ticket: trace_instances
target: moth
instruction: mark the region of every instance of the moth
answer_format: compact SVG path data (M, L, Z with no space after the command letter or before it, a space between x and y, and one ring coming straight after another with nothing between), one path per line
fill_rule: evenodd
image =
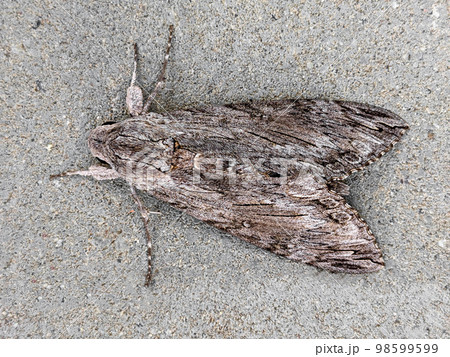
M130 185L131 193L141 212L147 240L148 269L146 277L146 286L150 283L152 269L151 260L151 241L148 226L150 214L141 202L135 188L146 191L155 197L192 216L257 246L292 260L306 263L332 272L351 273L368 273L378 271L384 264L381 252L367 224L343 197L348 194L348 187L343 181L348 175L367 166L389 151L409 127L399 116L385 109L366 104L318 99L262 101L217 106L209 105L166 113L151 112L150 107L165 83L165 75L174 29L171 25L163 66L154 90L145 102L142 90L136 83L138 52L135 44L134 67L131 84L127 91L126 103L131 117L119 122L100 126L90 132L88 143L91 154L105 164L91 166L88 170L67 172L56 176L73 175L90 176L97 180L123 179Z

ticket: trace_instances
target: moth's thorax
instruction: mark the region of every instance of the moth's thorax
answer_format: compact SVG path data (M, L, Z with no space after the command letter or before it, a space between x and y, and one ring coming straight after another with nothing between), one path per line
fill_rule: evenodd
M156 114L144 117L132 118L110 125L103 125L92 130L88 139L88 145L92 155L106 162L124 178L135 177L136 173L148 170L157 170L163 173L169 171L174 150L174 141L169 133L161 129L161 126L156 122L154 116L159 119L160 115Z
M98 158L109 163L110 163L107 153L107 144L110 138L112 130L114 129L115 125L106 125L95 128L91 131L88 138L88 146L93 156Z

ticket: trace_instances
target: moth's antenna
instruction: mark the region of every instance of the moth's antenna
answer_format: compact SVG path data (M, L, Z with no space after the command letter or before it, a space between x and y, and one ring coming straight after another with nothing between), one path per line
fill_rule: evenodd
M149 96L146 102L142 111L143 114L148 113L151 104L158 93L164 86L165 84L165 75L167 64L168 64L169 54L171 47L171 43L173 36L174 30L174 26L170 24L169 29L169 36L165 54L163 66L160 75L153 91Z

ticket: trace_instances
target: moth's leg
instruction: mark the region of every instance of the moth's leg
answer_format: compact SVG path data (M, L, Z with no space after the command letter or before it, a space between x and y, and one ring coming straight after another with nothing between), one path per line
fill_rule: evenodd
M143 220L146 237L147 243L147 254L148 266L147 273L145 281L145 286L149 286L151 279L152 274L151 257L151 252L152 248L151 239L150 233L148 228L149 216L150 213L159 214L159 212L149 212L144 206L142 202L136 192L135 188L130 184L131 194L137 205L141 214L142 220Z
M126 102L129 113L133 116L136 116L140 115L143 109L143 93L141 88L135 84L136 80L137 65L138 55L138 50L136 42L134 45L134 68L131 82L130 86L127 90Z
M165 84L165 76L166 68L168 63L170 48L171 50L171 43L173 35L174 30L174 26L170 24L169 31L169 35L163 66L160 75L153 91L148 97L143 109L142 112L144 114L149 112L150 106L158 93L164 86Z
M113 169L102 166L98 166L94 165L87 170L73 171L65 172L58 174L49 176L51 180L58 177L69 176L75 175L88 176L92 177L97 180L109 180L116 179L120 177L117 171Z

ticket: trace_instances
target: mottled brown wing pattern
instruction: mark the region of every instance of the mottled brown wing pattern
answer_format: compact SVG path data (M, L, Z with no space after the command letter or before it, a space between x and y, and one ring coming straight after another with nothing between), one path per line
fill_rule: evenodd
M189 129L189 135L183 138L187 146L221 153L223 149L241 155L264 157L279 157L294 158L318 166L327 180L340 180L376 160L392 148L409 126L396 114L385 109L361 103L318 100L285 100L273 102L258 102L220 106L211 106L190 110L171 112L170 117L178 122L180 126Z
M119 175L138 188L149 192L156 197L193 216L253 244L290 259L300 261L335 272L360 273L376 271L383 265L381 253L367 225L340 195L328 189L329 181L339 179L372 161L390 149L408 127L398 116L386 110L363 104L317 100L266 102L203 108L173 112L167 115L152 113L95 129L90 136L90 147L95 155L108 162ZM203 158L222 159L228 163L232 161L236 180L230 183L230 176L214 176L216 166L201 164ZM296 164L291 166L283 179L280 167L272 158L296 159ZM196 170L200 173L196 181L195 174ZM257 165L254 160L263 158Z
M358 273L372 272L380 269L383 265L381 253L367 225L353 208L349 206L341 196L328 190L326 186L311 176L302 176L295 182L284 187L274 185L268 190L233 190L227 191L207 190L179 179L159 180L158 184L153 186L152 193L157 198L167 202L190 215L257 246L293 260L302 262L335 272Z

